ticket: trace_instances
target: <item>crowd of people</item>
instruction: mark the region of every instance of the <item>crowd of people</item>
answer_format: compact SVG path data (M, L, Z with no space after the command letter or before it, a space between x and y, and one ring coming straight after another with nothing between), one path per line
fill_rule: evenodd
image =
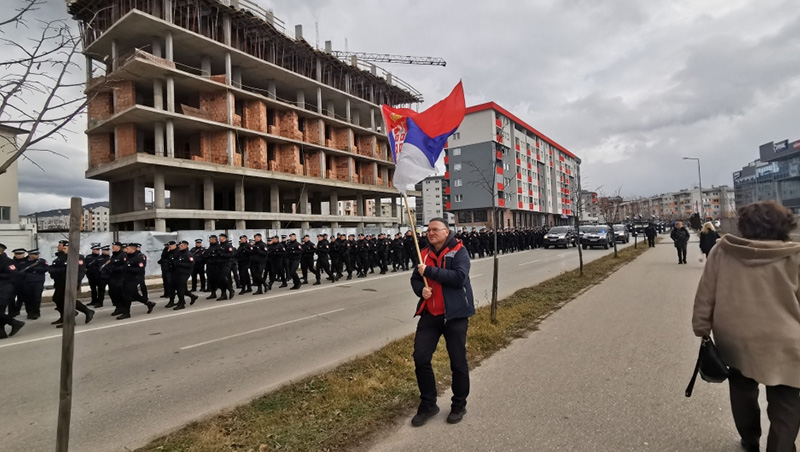
M205 299L227 300L233 298L238 288L240 296L249 293L258 295L273 290L275 282L278 288L300 289L304 284L321 285L323 277L332 284L341 279L364 278L376 272L383 274L414 269L419 262L412 230L403 234L337 234L331 238L325 233L319 234L314 242L307 234L299 240L296 234L273 236L266 241L260 232L251 237L241 235L236 245L224 233L209 236L207 246L202 239L196 239L193 247L186 241L166 243L158 259L163 283L162 297L168 299L165 307L180 310L194 304L199 298L198 292L208 293ZM87 305L77 300L76 308L87 324L94 318L94 308L103 307L107 297L115 308L112 315L121 320L131 318L131 307L135 301L146 306L148 315L157 306L150 298L145 275L148 257L141 252L141 244L115 242L110 245L92 244L90 255L79 255L78 288L87 279L91 300ZM5 253L5 245L0 246L0 339L16 334L25 323L18 318L24 308L28 321L40 318L42 294L45 288L45 277L48 273L53 281L53 301L59 314L63 313L66 284L68 241L63 240L58 243L55 259L51 263L41 258L39 250L14 249L10 258ZM498 253L508 253L541 247L548 228L521 228L498 230L472 228L456 232L456 237L462 241L471 259L493 255L495 233ZM416 235L421 250L429 245L426 231ZM63 327L63 315L51 323L57 327ZM5 326L11 326L11 333L6 333Z

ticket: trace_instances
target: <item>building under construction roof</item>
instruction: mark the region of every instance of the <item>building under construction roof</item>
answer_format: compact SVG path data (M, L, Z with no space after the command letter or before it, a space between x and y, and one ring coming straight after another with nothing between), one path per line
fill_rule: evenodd
M390 217L366 217L365 198L393 198L399 194L391 185L394 164L381 123L379 104L401 105L421 102L421 95L398 79L369 64L364 71L306 43L298 26L295 37L287 36L280 21L272 13L244 0L68 0L67 9L80 24L87 64L89 160L88 178L110 181L111 227L120 230L160 230L232 228L281 228L290 222L301 227L398 223L396 212ZM337 207L340 200L356 200L358 216L341 216ZM153 209L146 209L145 190L151 187L155 193Z

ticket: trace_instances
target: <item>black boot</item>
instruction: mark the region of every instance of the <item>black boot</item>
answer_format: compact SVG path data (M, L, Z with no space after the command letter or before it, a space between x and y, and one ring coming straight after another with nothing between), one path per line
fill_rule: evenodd
M117 320L121 320L130 318L131 317L130 313L121 313L120 315L116 317Z
M192 305L197 301L199 297L193 294L194 293L189 293L188 295L191 299L190 303L188 304Z
M174 301L174 299L170 299L168 303L165 306L165 308L171 308L175 306L176 305Z
M147 310L147 314L153 313L152 312L156 305L156 304L157 303L148 301L146 304L148 309Z
M243 287L239 293L239 295L243 295L248 292L246 286L244 289Z
M185 309L185 303L180 302L172 309L175 310L175 311Z
M11 337L15 335L25 324L25 322L16 320L14 320L11 324L11 330L9 334L8 333L8 337Z
M257 289L253 294L255 295L259 295L264 293L260 284Z
M227 291L223 291L221 296L218 299L217 297L217 301L224 301L229 299Z
M321 283L319 279L317 279L315 283L312 284L314 285L321 285Z
M95 311L90 309L89 309L84 312L85 316L85 322L86 324L90 323L93 318L95 314Z
M300 288L302 284L295 284L289 289L292 290L296 290Z
M56 325L63 324L63 317L59 317L58 319L52 322L51 321L51 325Z
M212 291L211 294L205 299L215 299L217 298L216 291Z
M285 282L284 282L278 287L281 288L288 287L288 284Z

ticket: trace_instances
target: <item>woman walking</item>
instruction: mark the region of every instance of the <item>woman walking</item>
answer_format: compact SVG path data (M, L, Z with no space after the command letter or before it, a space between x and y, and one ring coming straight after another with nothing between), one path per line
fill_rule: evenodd
M700 236L699 243L701 251L707 258L709 253L716 243L720 236L719 235L711 222L706 222L703 227L699 235Z
M768 405L767 412L770 422L767 444L767 452L796 452L795 443L800 427L800 264L800 244L789 241L789 233L798 226L792 212L772 200L739 208L739 228L742 238L727 233L711 251L696 293L692 323L695 336L706 337L713 333L721 358L730 368L729 384L732 413L744 450L749 452L758 451L761 434L759 396L759 384L765 385Z

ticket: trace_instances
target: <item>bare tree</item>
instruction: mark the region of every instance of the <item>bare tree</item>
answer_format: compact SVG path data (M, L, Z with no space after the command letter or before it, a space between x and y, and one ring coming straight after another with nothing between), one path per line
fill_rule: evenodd
M80 72L81 67L76 61L80 54L81 38L65 20L42 21L33 20L41 30L34 38L18 39L16 35L29 29L29 19L47 0L25 0L24 7L11 11L9 19L0 19L0 43L5 61L0 61L0 65L3 69L0 79L0 124L23 130L24 139L5 138L12 149L10 155L0 156L0 174L5 173L11 165L21 157L29 159L25 152L40 150L36 147L44 140L56 136L64 137L64 128L83 112L90 99L81 92L85 81L76 81L76 73Z
M614 247L614 257L618 258L618 252L616 234L613 229L614 225L620 222L620 205L622 202L622 198L620 194L623 187L619 187L615 192L609 195L604 192L602 188L598 188L598 192L600 196L599 205L600 212L603 218L603 222L608 225L614 237L613 245Z
M489 195L493 201L492 213L493 237L493 271L492 294L490 309L490 316L492 323L497 323L498 290L499 266L497 239L498 224L502 225L502 221L498 221L499 214L501 211L495 196L495 173L488 174L477 164L471 160L461 162L465 165L470 167L477 178L469 182L472 185L485 190Z
M574 209L575 226L578 242L581 242L580 225L583 212L587 209L582 195L581 180L579 176L576 181L572 184L569 198ZM582 243L578 243L579 271L580 276L584 276L584 263L582 251L583 249Z

